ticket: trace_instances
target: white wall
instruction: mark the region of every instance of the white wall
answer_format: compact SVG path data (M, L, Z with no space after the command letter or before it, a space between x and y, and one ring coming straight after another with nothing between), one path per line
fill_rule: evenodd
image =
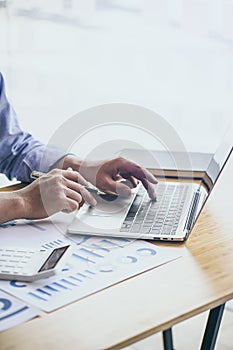
M44 142L48 141L56 129L74 114L87 108L104 103L119 102L131 103L150 108L162 115L176 130L189 150L214 151L221 139L228 121L233 119L233 22L230 15L233 11L233 0L140 0L136 1L98 0L15 1L9 1L9 8L0 9L0 69L6 77L8 94L20 118L22 126Z

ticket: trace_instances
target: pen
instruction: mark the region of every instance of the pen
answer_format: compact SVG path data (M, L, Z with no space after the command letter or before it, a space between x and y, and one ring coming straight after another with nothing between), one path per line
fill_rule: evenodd
M83 186L91 193L96 194L110 201L116 199L118 196L118 194L108 191L110 192L105 192L100 190L96 187L90 183L86 186ZM38 171L32 171L31 176L32 179L37 179L44 175L45 175L45 173Z
M32 171L31 176L32 179L37 179L42 176L46 174L45 173L38 171Z

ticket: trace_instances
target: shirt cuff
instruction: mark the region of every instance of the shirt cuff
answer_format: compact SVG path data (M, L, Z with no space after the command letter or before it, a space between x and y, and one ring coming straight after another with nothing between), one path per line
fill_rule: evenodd
M68 154L70 154L71 153L66 153L63 151L55 147L51 147L41 146L28 153L26 157L25 157L23 161L23 165L21 169L20 175L17 179L24 182L31 182L32 180L31 175L32 171L38 171L46 173L47 172L54 166L54 164L63 158Z

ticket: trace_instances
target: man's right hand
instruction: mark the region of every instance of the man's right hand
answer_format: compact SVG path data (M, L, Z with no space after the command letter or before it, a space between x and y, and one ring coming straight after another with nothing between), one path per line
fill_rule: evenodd
M88 185L87 181L76 171L68 170L53 169L48 173L42 176L29 185L22 189L15 192L21 199L22 206L21 207L21 217L24 217L32 219L39 219L47 217L55 213L60 211L68 213L78 209L86 202L95 207L96 203L96 200L84 186Z

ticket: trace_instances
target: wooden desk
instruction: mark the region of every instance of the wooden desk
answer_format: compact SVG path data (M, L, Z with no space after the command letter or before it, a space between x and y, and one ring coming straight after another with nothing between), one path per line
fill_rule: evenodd
M168 330L164 333L167 349L172 349L170 338L170 327L184 320L207 310L215 308L233 297L233 218L232 209L233 187L232 183L233 171L233 157L232 155L222 174L194 228L187 242L183 244L165 244L181 251L182 258L147 272L111 287L61 309L53 313L31 321L4 332L0 333L1 350L17 349L22 350L44 350L51 349L62 350L66 349L73 350L119 349L159 331ZM214 324L218 323L220 319L222 308L217 313ZM208 345L202 349L211 349Z

